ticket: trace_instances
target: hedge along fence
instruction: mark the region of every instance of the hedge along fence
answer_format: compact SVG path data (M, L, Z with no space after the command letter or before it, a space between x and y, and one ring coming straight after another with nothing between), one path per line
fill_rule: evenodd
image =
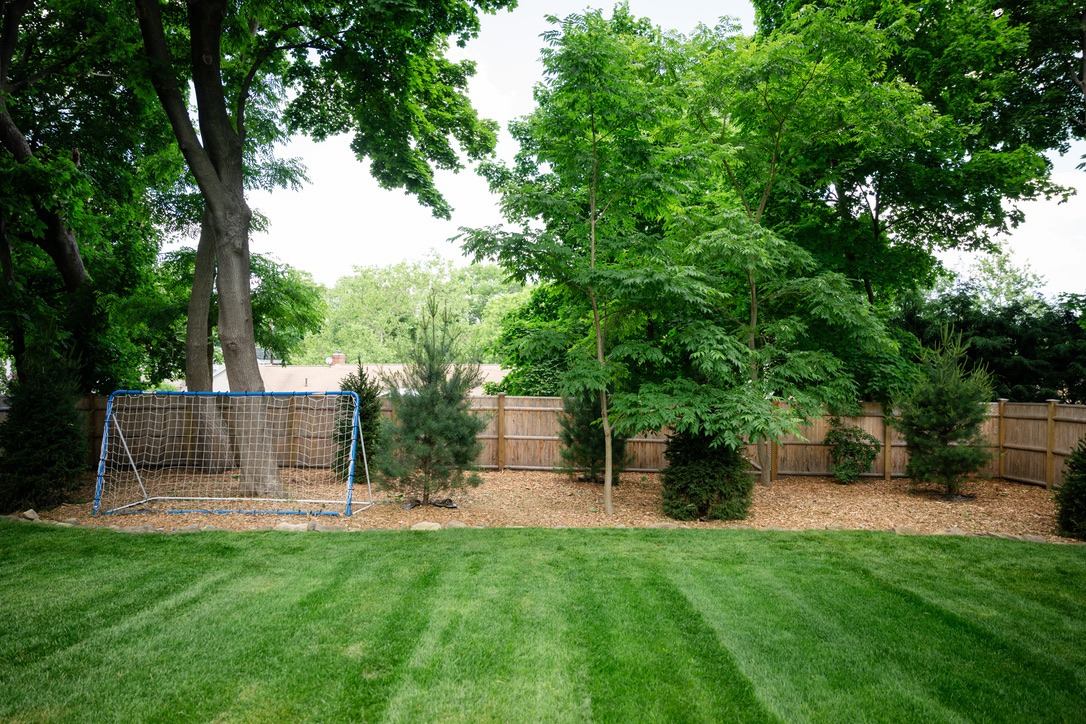
M1051 487L1062 484L1064 461L1078 441L1086 435L1086 406L1066 405L1053 400L1045 403L1014 403L1004 400L989 404L989 418L982 431L996 454L984 474L1007 480ZM558 433L562 404L560 397L510 397L500 395L472 397L471 410L488 418L488 426L479 436L485 447L477 463L484 469L554 470L562 465ZM828 416L815 420L797 436L786 438L773 446L773 478L784 475L829 475L829 455L822 441L829 428ZM883 442L883 450L868 476L887 478L904 476L908 458L903 437L885 422L880 404L865 403L859 416L846 419L846 424L859 426ZM648 435L631 438L627 443L628 464L626 470L634 472L657 472L665 467L666 435ZM98 461L107 397L90 395L79 402L90 447L91 464ZM0 396L0 420L6 415L6 399ZM747 458L756 459L753 448L748 448ZM384 415L391 415L391 409L386 401Z

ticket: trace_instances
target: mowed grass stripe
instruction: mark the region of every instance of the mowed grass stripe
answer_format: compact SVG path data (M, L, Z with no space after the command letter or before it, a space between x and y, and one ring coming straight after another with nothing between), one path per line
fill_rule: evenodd
M718 720L1071 721L1081 717L1086 648L1086 548L972 539L927 538L855 533L762 533L746 531L468 530L431 533L131 535L0 522L0 720L96 720L521 721Z
M494 539L477 531L444 531L454 553L441 556L443 567L437 604L427 625L417 632L417 644L403 678L388 707L387 720L399 722L426 720L455 721L582 721L587 671L577 655L575 623L564 614L577 585L559 545L534 545L531 538L517 537Z
M765 542L779 550L763 562L753 558L738 567L727 564L728 552L717 550L677 566L676 583L700 606L774 712L786 721L882 721L1057 721L1086 701L1080 679L1068 669L1083 663L1082 638L1077 639L1078 653L1054 670L1042 663L1051 657L1047 650L1021 649L1013 632L1033 629L1033 618L1003 619L1001 631L981 627L937 601L911 591L909 582L932 571L895 555L918 545L925 550L947 544L945 540L919 539L903 540L881 535L781 534ZM948 543L954 549L1009 553L1006 541L957 541ZM944 566L943 588L969 589L968 579L955 579L956 570ZM1059 618L1075 620L1075 630L1082 622L1082 606L1065 610ZM726 589L710 583L712 575L732 579ZM782 563L779 552L806 553ZM1026 546L1061 556L1064 551L1051 547ZM864 557L877 562L877 571L858 563ZM738 620L731 615L736 609L749 612ZM871 551L883 547L881 558ZM809 546L795 545L805 537Z
M753 687L696 608L657 569L666 563L660 550L614 555L612 550L586 549L570 561L572 575L579 580L572 612L583 635L578 640L589 669L590 719L607 722L648 721L770 721L774 720L758 700Z

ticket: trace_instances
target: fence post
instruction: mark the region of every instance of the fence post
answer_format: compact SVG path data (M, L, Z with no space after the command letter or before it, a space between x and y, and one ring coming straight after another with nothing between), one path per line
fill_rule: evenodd
M892 478L892 428L888 421L888 415L893 413L884 407L883 408L882 420L883 430L884 479L888 483Z
M1004 480L1005 470L1005 457L1004 453L1005 437L1005 422L1004 418L1005 412L1005 404L1009 401L1005 398L999 398L997 402L998 425L997 428L997 475L1000 480Z
M497 438L496 445L496 463L498 471L504 471L506 460L505 419L505 412L506 394L503 392L499 392L497 398L497 408L496 431Z
M1045 481L1045 488L1052 488L1055 481L1055 457L1054 453L1055 443L1055 418L1056 406L1059 400L1053 399L1048 399L1047 406L1046 466Z

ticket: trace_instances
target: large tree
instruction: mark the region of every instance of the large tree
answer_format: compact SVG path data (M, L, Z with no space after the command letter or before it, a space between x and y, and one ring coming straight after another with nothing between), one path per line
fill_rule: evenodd
M246 155L253 99L273 108L280 103L290 130L307 132L319 139L338 133L353 133L352 148L360 158L370 157L372 173L387 187L403 187L441 215L449 211L434 184L432 167L459 168L461 163L454 141L473 159L491 150L494 142L493 125L479 120L463 92L474 67L470 62L451 63L444 56L450 35L461 45L478 31L477 13L514 5L513 0L419 0L386 4L272 3L235 3L224 0L192 0L181 17L174 6L163 7L157 0L135 0L152 82L206 206L196 268L205 280L212 264L216 265L219 300L219 336L231 389L245 392L263 389L256 362L249 278L249 235L252 212L245 199ZM189 114L187 84L193 89L197 122ZM193 291L199 302L211 291L206 282ZM189 312L193 317L204 313L204 305ZM190 334L190 355L197 347Z
M510 127L521 148L513 168L493 164L485 170L493 189L501 193L503 212L515 228L474 229L465 233L465 248L480 258L492 258L521 280L536 279L564 287L582 299L588 311L590 335L570 358L561 385L564 394L592 393L597 396L605 444L604 509L612 515L613 458L609 398L621 374L609 337L622 315L622 286L643 283L642 272L658 279L649 258L661 227L652 221L673 194L667 187L667 173L682 165L668 155L659 135L669 105L662 96L665 85L652 86L655 31L648 22L636 19L621 5L609 20L599 10L550 20L556 27L544 34L544 80L536 89L537 110Z
M1053 67L1067 68L1031 48L1030 29L995 0L908 0L904 2L868 2L861 0L822 0L813 4L796 0L756 0L759 36L767 38L800 19L817 13L838 18L852 26L868 25L880 30L885 38L879 65L872 67L872 89L908 83L940 120L926 133L862 139L829 135L807 148L791 189L765 220L801 243L824 265L857 280L871 304L891 301L896 293L932 284L937 267L936 249L983 249L1023 220L1022 201L1065 193L1048 181L1050 165L1042 153L1047 149L1065 149L1069 132L1068 79L1054 85ZM891 118L897 111L888 105L883 114Z
M137 30L113 5L73 0L45 3L21 0L0 3L0 263L3 273L0 314L7 349L20 374L27 373L22 356L40 330L53 330L58 355L70 354L79 361L82 390L108 390L138 381L139 360L114 343L124 341L130 320L117 313L117 302L144 283L152 267L159 240L158 225L178 211L159 191L176 185L184 167L166 143L169 131L155 100L142 92L131 61L139 42Z

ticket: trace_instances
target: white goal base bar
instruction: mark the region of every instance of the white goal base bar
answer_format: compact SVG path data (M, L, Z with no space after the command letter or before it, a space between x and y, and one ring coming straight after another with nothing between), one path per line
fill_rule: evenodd
M343 391L254 393L204 392L152 392L121 390L109 395L95 490L94 513L175 512L332 515L350 515L373 504L372 486L359 425L359 400L356 393ZM178 505L187 501L198 505Z

